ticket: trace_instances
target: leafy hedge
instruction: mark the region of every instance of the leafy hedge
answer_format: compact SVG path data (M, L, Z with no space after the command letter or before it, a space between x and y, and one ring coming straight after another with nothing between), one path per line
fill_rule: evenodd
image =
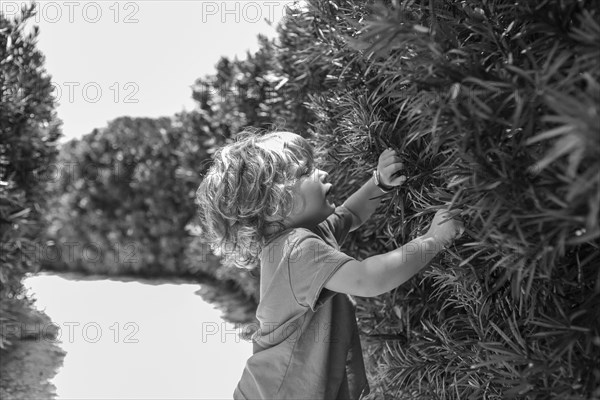
M98 129L78 140L73 140L62 146L60 156L56 164L58 172L52 180L52 212L48 217L47 239L53 244L42 261L46 269L77 270L91 273L116 274L136 274L149 276L194 274L183 267L184 253L190 239L186 227L195 214L194 195L202 164L208 156L207 150L212 146L212 140L201 134L196 125L202 123L202 118L194 113L183 113L175 116L154 119L121 117L110 122L106 128Z
M249 70L247 65L220 62L213 89L258 85L264 94L266 80L271 96L253 96L251 101L213 98L209 109L231 119L238 130L245 125L263 126L269 122L311 137L322 153L322 163L330 173L340 202L367 179L381 151L390 145L401 152L409 179L404 186L386 199L378 215L351 238L344 250L361 259L396 247L425 231L436 209L447 203L467 225L467 234L417 278L390 293L374 299L359 299L358 317L366 347L373 398L562 398L581 399L599 395L600 333L598 325L600 300L598 207L600 175L598 132L598 67L600 35L598 4L590 1L542 2L475 1L383 2L335 1L310 1L302 8L290 9L279 28L279 39L262 47L274 52L274 57L238 82L236 70ZM270 118L260 120L248 118L247 104L271 111Z
M257 294L256 278L214 262L201 239L184 235L181 230L195 225L188 208L213 147L229 140L245 126L288 129L307 136L322 150L324 167L330 171L340 201L366 181L382 149L390 145L401 152L409 179L403 187L387 197L378 214L346 244L345 251L359 259L392 249L425 231L436 209L446 203L466 222L467 233L417 278L389 293L373 299L358 299L358 317L368 355L372 398L394 399L535 398L582 399L599 396L600 354L599 196L600 184L598 125L600 34L598 3L589 0L552 2L460 1L440 0L366 3L354 0L312 1L287 12L274 42L261 38L261 49L244 60L220 59L215 74L197 80L193 96L199 105L192 118L184 118L183 129L165 125L166 134L153 135L154 145L134 162L140 173L129 181L141 191L124 188L120 193L156 200L135 226L148 242L142 249L163 249L160 237L180 238L186 251L172 263L176 271L195 270L238 282L246 293ZM183 202L176 229L149 234L147 220L161 222L160 209L179 210L172 197L149 193L166 182ZM89 227L94 226L93 211L103 207L96 197L112 185L85 184L88 202L68 200L68 211L95 204L81 213ZM105 150L94 150L103 134L72 146L84 156L101 163L104 152L115 155L121 150L110 149L117 139L108 141ZM176 255L159 251L156 269ZM124 215L139 209L131 206Z
M586 398L597 395L600 372L600 298L598 213L600 173L598 125L600 33L598 3L586 2L431 1L427 2L378 3L369 8L355 1L313 2L301 18L312 20L313 31L305 34L320 37L312 48L318 53L325 46L332 48L327 56L334 77L344 71L346 88L311 95L307 105L318 117L312 131L326 154L324 160L342 198L357 188L375 165L380 151L390 145L401 152L409 178L405 186L388 198L379 215L346 247L354 256L365 257L397 246L424 231L436 209L447 201L467 225L467 234L418 278L385 296L360 300L359 321L374 361L372 375L383 398ZM296 52L298 61L312 57L309 48Z
M34 16L34 8L31 4L17 19L9 19L0 13L0 230L1 243L0 254L0 348L7 348L19 333L13 329L33 319L48 318L32 310L32 300L26 297L21 281L25 274L39 270L38 238L44 227L42 216L46 210L46 182L44 178L56 154L56 142L60 134L60 122L55 116L50 77L44 69L44 57L36 48L37 28L29 33L25 32L25 22Z

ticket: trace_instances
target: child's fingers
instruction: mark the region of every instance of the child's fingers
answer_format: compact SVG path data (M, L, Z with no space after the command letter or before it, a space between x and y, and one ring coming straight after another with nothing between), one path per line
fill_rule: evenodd
M398 186L404 183L407 179L405 175L397 176L398 174L404 167L403 163L399 162L400 163L394 163L382 169L382 179L383 183L393 186Z
M381 162L389 158L390 157L394 156L397 154L396 151L390 148L388 148L381 153L379 158L379 162Z
M384 168L388 166L393 164L402 163L402 159L399 157L395 155L394 155L384 159L379 162L379 166L382 168Z
M395 178L391 181L391 186L398 186L403 184L406 180L407 179L405 175L402 175L402 176Z
M391 149L387 149L381 154L378 165L378 168L382 182L387 185L394 186L398 186L402 184L407 180L406 176L397 176L402 169L404 169L404 164L401 159L397 154L396 150Z
M391 177L392 176L396 173L404 168L404 164L401 162L393 162L381 168L381 173L382 173Z
M402 159L397 153L395 150L385 150L380 156L378 163L379 168L383 168L388 166L388 165L402 161Z

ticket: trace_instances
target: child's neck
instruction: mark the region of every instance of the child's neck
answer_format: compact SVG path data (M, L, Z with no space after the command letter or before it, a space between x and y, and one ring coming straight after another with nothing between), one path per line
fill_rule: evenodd
M321 221L316 222L314 221L301 221L297 222L290 222L284 223L284 230L291 229L304 228L313 231L316 227Z

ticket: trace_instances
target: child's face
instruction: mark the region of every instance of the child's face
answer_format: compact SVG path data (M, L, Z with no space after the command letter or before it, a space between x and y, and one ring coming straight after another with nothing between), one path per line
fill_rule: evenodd
M301 177L295 187L296 193L293 210L288 217L287 227L313 227L323 221L334 212L335 206L328 197L332 184L326 183L327 173L315 167L312 171Z

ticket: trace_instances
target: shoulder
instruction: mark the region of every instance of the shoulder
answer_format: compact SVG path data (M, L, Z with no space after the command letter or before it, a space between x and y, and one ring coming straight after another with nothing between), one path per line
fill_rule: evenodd
M305 228L294 228L286 231L279 235L267 244L264 248L265 249L281 248L290 251L299 246L305 246L315 242L319 242L324 243L323 238L312 230Z
M339 245L345 240L353 225L353 222L356 217L353 212L344 205L339 205L329 217L317 226L317 231L324 240L330 245L335 248L339 248Z
M269 260L272 262L278 259L288 258L292 253L296 252L300 248L310 247L320 244L325 244L324 240L319 235L307 228L293 228L282 232L267 242L262 249L261 256L261 260Z

